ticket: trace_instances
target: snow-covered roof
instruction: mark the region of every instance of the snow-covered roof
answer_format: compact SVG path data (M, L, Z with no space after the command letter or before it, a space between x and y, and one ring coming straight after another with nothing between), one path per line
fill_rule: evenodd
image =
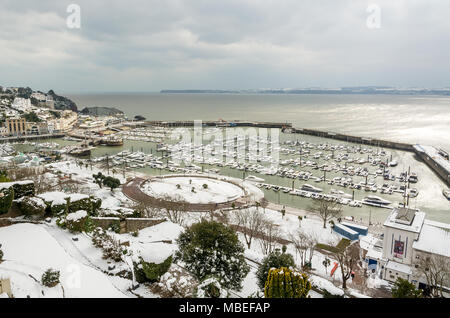
M420 233L425 217L425 213L423 212L401 208L394 208L389 215L385 221L384 226L395 228L411 232ZM411 215L413 216L411 221Z
M367 253L366 256L366 258L375 259L375 260L380 259L382 259L382 249L376 248L370 248Z
M393 270L407 274L411 275L412 274L412 270L410 266L390 260L389 260L385 267L388 269Z
M358 235L359 233L348 227L339 223L336 223L335 226L336 227L340 228L344 230L348 233L352 235Z
M354 223L347 222L343 221L342 223L341 221L341 224L346 226L348 227L352 227L357 228L363 230L368 230L368 227L366 226L361 225Z
M429 220L425 220L420 234L418 240L413 243L413 248L422 251L428 252L445 256L450 258L450 224L441 223Z
M369 234L370 235L365 236L361 236L359 237L360 241L359 243L361 248L365 250L368 250L373 247L376 246L382 247L382 241L378 238Z

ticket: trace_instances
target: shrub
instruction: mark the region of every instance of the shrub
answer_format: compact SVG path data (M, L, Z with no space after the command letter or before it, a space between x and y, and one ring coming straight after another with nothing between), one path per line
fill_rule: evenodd
M18 206L22 213L28 216L36 215L43 216L44 216L46 208L47 207L45 203L41 198L36 197L32 197L26 196L28 197L23 197L17 201Z
M414 284L411 283L407 280L401 278L397 278L397 282L396 280L394 287L392 289L392 297L395 298L421 298L422 296L422 291L416 288Z
M118 234L120 233L120 221L116 220L115 220L110 224L109 229L110 230Z
M18 199L27 196L34 196L35 194L35 185L33 181L31 180L27 180L29 181L24 181L16 182L12 185L14 190L14 199Z
M205 278L198 286L196 290L196 295L194 295L198 298L226 298L228 294L226 290L222 288L218 279L217 278L212 276L212 277Z
M4 254L1 248L2 246L2 244L0 244L0 264L3 260L3 258Z
M116 178L109 176L108 176L103 179L103 185L110 188L111 190L112 191L120 186L120 180Z
M86 223L89 217L88 216L87 212L84 210L79 210L79 211L71 213L68 214L65 218L65 224L66 228L70 231L74 233L79 232L83 232L81 231L85 230Z
M323 298L344 298L344 294L340 295L334 294L332 294L325 289L323 291Z
M163 298L189 298L194 297L196 286L199 284L196 278L188 272L178 266L171 266L167 272L163 275L161 277L159 282L150 286L152 292L159 294Z
M127 255L128 251L124 246L120 245L120 241L116 240L104 230L100 228L96 228L93 232L92 239L93 245L97 247L102 249L103 253L103 259L111 259L117 262L122 261L124 255Z
M44 286L49 287L53 287L59 284L60 272L52 269L48 269L42 276L41 281Z
M261 264L260 264L256 273L258 286L262 290L264 290L265 284L267 280L270 268L291 267L295 267L295 263L294 259L292 255L288 253L281 253L279 249L277 249L272 252L263 259Z
M152 283L160 281L161 276L165 274L171 266L173 258L174 257L170 256L160 264L150 262L146 262L140 257L140 265L135 272L141 271L140 275L136 275L141 281L137 281L141 283L144 282L141 280L147 281Z
M311 284L308 279L307 275L285 267L282 267L278 269L274 268L270 269L268 277L265 286L264 290L264 294L265 298L307 298L309 292L311 288Z
M208 185L206 184L204 184L202 185L204 189L207 189L208 187Z
M248 273L250 269L245 260L243 253L244 247L233 230L229 227L221 223L203 219L201 222L191 225L185 232L181 233L177 241L179 249L176 253L176 259L183 261L187 270L191 271L200 281L211 275L216 275L221 285L225 288L240 290L242 282Z
M10 188L4 188L0 190L0 215L8 213L9 209L11 208L12 202L14 198L14 191L13 187L8 187Z

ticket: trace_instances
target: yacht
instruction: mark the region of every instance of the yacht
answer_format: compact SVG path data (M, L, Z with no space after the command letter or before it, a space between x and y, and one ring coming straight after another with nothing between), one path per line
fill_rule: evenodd
M266 181L262 178L259 178L253 175L250 175L244 179L247 181L263 182Z
M312 186L308 184L303 184L301 188L301 190L312 192L322 192L323 190L319 188Z
M391 204L391 202L387 200L381 198L377 196L372 196L372 195L364 198L362 202L363 203L367 205L375 206L380 207L384 207L390 204Z

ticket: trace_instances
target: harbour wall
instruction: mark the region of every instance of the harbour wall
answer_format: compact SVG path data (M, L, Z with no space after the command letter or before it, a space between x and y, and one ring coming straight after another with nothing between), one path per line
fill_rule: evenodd
M34 140L44 139L57 138L61 138L65 136L65 134L61 133L57 133L59 134L52 134L32 135L24 135L20 136L4 137L0 138L0 143L11 142L19 141Z
M242 121L238 120L231 120L227 121L202 121L202 125L210 127L246 127L269 128L278 128L280 129L288 127L292 127L292 123L263 122ZM145 121L144 125L149 126L174 127L194 127L194 121Z

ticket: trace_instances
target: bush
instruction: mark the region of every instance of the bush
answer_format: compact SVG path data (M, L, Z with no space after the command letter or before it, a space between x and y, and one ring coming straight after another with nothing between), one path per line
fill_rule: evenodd
M97 247L102 249L103 253L103 259L111 259L117 262L123 261L123 256L128 254L128 250L124 246L120 245L120 242L116 240L104 230L100 228L96 228L93 232L92 239L93 245Z
M211 275L215 275L219 281L222 287L238 290L242 288L241 283L248 273L250 269L245 260L243 253L244 247L233 230L219 222L203 220L200 222L192 225L181 234L177 240L179 249L176 253L176 259L183 261L187 270L191 271L200 281Z
M307 298L309 292L311 288L311 284L308 279L307 275L285 267L282 267L278 269L274 268L270 269L268 277L265 286L264 290L264 294L265 298Z
M111 190L112 191L120 186L120 180L116 178L109 176L108 176L103 179L103 185L110 188Z
M203 280L198 286L196 290L196 295L194 295L198 298L226 298L228 294L226 290L221 287L219 280L215 277L208 277Z
M416 288L414 284L411 283L407 280L400 278L398 278L393 288L392 289L392 297L395 298L421 298L422 296L422 291Z
M323 298L344 298L344 295L340 295L332 294L325 289L323 291Z
M29 181L24 181L16 182L12 185L14 190L14 199L18 199L27 196L34 196L35 194L35 185L33 181L31 180L27 180Z
M41 281L44 286L49 287L53 287L59 284L60 272L52 269L48 269L42 276Z
M0 264L3 260L3 258L4 254L1 248L2 246L2 244L0 244Z
M138 282L140 283L145 282L149 282L153 283L159 281L162 275L166 273L170 267L172 263L173 258L174 257L170 256L160 264L150 262L146 262L140 257L140 266L135 267L135 272L141 272L135 277L139 278Z
M120 233L120 221L116 220L115 220L110 224L109 229L110 230L118 234Z
M45 203L41 198L36 197L32 197L26 196L28 197L23 197L17 201L18 206L22 213L28 216L36 215L40 216L44 216L45 214L46 207L47 207Z
M68 230L74 233L81 232L85 230L86 224L89 217L86 211L82 210L68 214L65 218L65 225Z
M295 267L295 263L294 259L292 255L288 253L281 253L279 249L272 252L264 258L259 266L256 274L257 278L257 282L260 289L263 290L268 277L269 271L271 268L290 267Z
M11 208L12 202L14 198L14 191L13 187L8 187L10 188L4 188L0 190L0 215L8 213L9 209Z

